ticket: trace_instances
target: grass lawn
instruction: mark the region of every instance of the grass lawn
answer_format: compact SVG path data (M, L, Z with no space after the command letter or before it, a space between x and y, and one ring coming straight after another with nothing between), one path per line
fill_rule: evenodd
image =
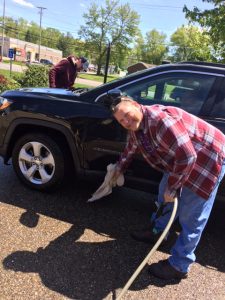
M27 65L25 63L20 61L16 61L12 60L12 64L23 66ZM10 59L5 60L1 61L4 63L8 63L9 64L10 63Z
M79 73L78 76L80 78L90 80L97 81L103 83L104 79L104 75L99 75L87 73ZM120 76L116 75L108 75L107 78L107 82L111 81L118 78Z
M93 86L86 85L77 83L75 83L75 88L93 88Z
M4 76L9 78L10 76L10 71L8 70L2 70L1 68L0 73L1 75L5 75ZM23 73L17 72L13 72L12 70L11 75L11 77L16 77L17 78L23 75L21 74Z

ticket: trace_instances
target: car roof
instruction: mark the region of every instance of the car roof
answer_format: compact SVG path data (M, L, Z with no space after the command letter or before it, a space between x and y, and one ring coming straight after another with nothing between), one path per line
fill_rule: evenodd
M202 66L206 66L220 68L225 68L225 64L220 63L204 62L188 61L182 61L184 62L179 62L179 64L189 64Z

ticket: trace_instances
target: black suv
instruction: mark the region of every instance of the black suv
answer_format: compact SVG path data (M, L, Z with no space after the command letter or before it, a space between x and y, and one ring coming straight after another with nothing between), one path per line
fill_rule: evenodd
M73 92L61 89L39 88L28 88L6 91L1 95L0 120L0 154L4 159L5 164L12 157L13 166L19 178L27 185L38 190L46 190L51 189L62 183L68 169L73 167L77 178L103 179L107 165L117 161L121 152L125 146L127 133L112 117L105 105L106 95L116 90L130 96L143 105L161 104L180 107L191 113L199 116L220 129L225 133L225 64L193 63L188 63L167 64L138 72L92 89L78 89ZM141 156L136 156L126 173L125 182L127 186L142 190L156 192L158 183L162 175L154 170L145 162ZM223 183L218 194L222 196L225 192L225 187Z

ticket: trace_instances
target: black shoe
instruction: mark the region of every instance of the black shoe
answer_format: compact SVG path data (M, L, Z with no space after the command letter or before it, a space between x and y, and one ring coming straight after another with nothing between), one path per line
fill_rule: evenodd
M155 232L153 228L147 228L149 229L140 230L136 230L131 232L130 234L132 238L138 241L143 242L150 244L153 244L157 242L162 233L163 232ZM166 241L165 239L164 241Z
M158 278L166 280L176 279L180 279L179 280L187 278L188 274L188 273L181 272L172 267L168 260L162 260L157 263L151 264L148 270L150 274L151 274Z

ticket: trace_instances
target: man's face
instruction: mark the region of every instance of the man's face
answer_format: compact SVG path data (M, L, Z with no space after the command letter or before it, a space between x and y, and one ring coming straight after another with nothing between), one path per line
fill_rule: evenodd
M83 67L83 65L81 61L81 59L76 59L75 63L76 61L77 71L81 71Z
M117 110L114 114L115 119L126 129L128 130L135 131L139 129L141 122L143 118L143 114L139 106L137 106L133 103L131 102L125 101L118 104L117 109Z

